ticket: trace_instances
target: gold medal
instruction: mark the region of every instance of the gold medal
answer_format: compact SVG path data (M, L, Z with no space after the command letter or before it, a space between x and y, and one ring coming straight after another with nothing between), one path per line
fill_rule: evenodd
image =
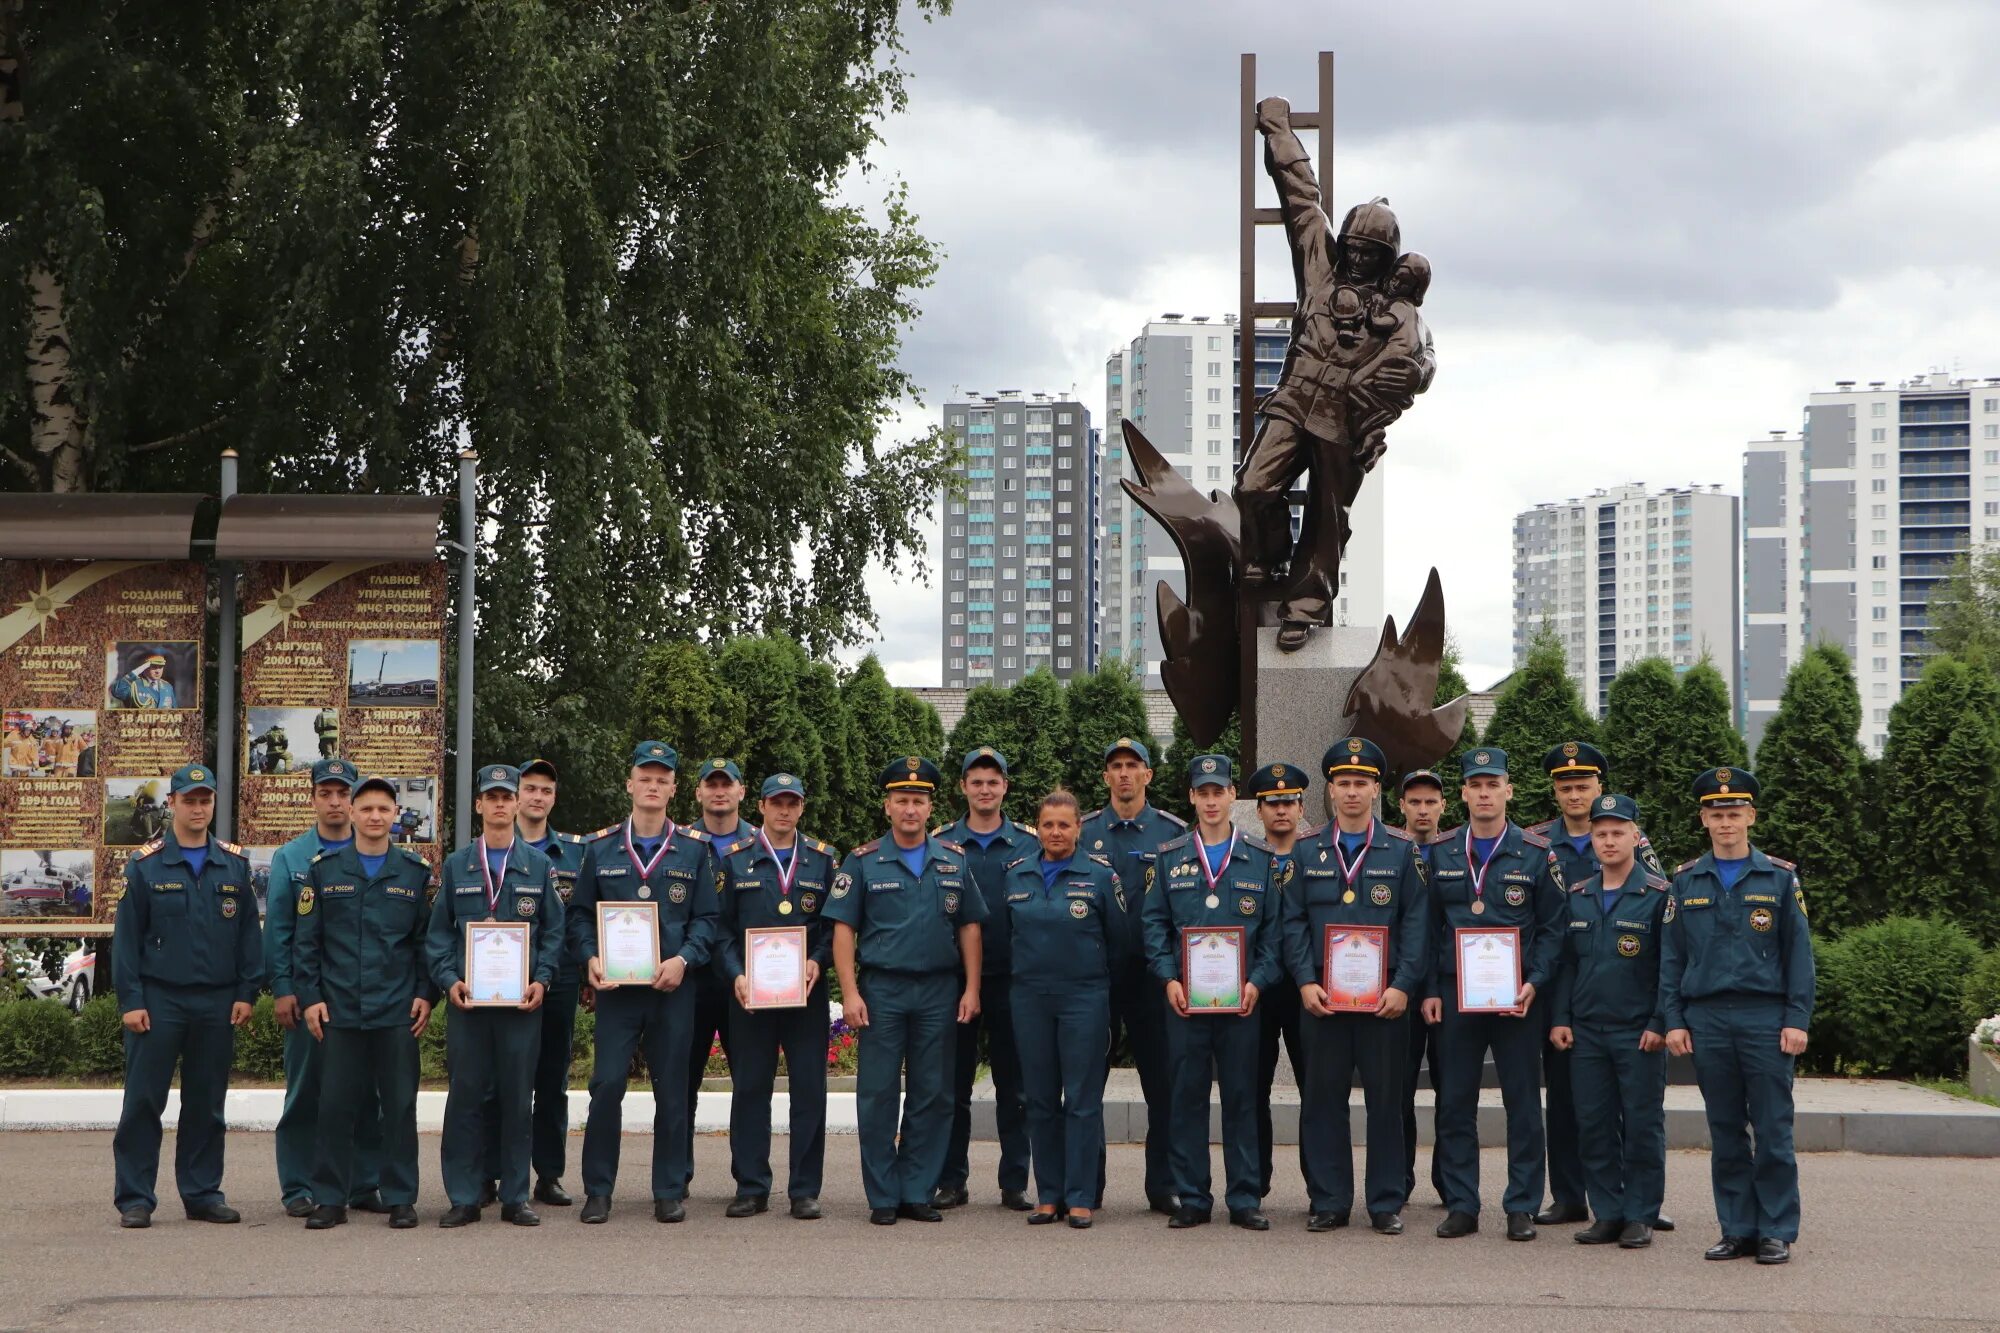
M1350 904L1354 902L1356 897L1355 891L1350 888L1343 893L1342 902L1346 904Z
M651 895L651 886L642 883L638 890L638 896L642 899L649 899Z
M788 900L782 900L778 905L778 912L782 915L790 915L793 911L793 904Z
M1474 915L1483 914L1486 909L1483 900L1475 900L1471 905L1471 910Z
M1205 898L1205 905L1211 909L1219 907L1220 903L1220 899L1218 895L1212 893Z

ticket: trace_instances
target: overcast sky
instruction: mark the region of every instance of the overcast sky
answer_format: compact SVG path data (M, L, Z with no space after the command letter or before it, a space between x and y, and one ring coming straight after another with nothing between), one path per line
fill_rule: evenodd
M1225 4L1218 0L959 0L954 15L907 32L910 108L887 123L865 196L900 178L923 230L946 254L903 355L926 399L909 420L929 424L953 389L1076 392L1102 428L1104 358L1163 312L1234 312L1237 55L1258 52L1260 93L1314 102L1314 51L1336 49L1336 208L1385 194L1400 215L1405 246L1428 254L1436 272L1425 312L1437 344L1437 381L1389 435L1386 609L1406 617L1433 562L1475 688L1506 672L1511 656L1511 519L1516 510L1623 482L1740 486L1743 444L1800 422L1806 394L1841 379L1893 381L1938 368L1982 378L2000 370L2000 4L1771 0L1629 5L1435 0L1431 5ZM938 588L877 575L883 637L874 647L898 684L940 683ZM1262 295L1289 294L1281 236L1267 228Z

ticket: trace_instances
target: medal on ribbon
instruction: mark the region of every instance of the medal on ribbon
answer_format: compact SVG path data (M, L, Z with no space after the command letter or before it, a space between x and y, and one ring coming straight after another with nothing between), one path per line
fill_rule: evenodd
M1209 887L1209 891L1204 904L1211 909L1220 906L1219 884L1223 874L1219 871L1210 871L1206 846L1197 835L1195 841L1197 852L1197 863ZM1233 829L1229 841L1224 847L1221 863L1225 868L1232 856L1238 833Z

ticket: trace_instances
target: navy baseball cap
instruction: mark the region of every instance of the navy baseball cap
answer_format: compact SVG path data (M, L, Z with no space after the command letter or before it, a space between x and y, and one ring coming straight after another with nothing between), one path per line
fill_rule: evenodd
M678 756L671 746L656 740L640 741L635 747L631 759L631 766L659 765L670 770L678 770Z
M1403 776L1399 785L1399 792L1405 792L1414 785L1428 784L1434 787L1441 793L1445 790L1443 781L1435 771L1425 768L1419 768L1411 771Z
M556 767L552 762L544 758L535 758L520 766L519 771L521 777L536 775L545 776L553 782L559 780Z
M700 770L700 780L705 781L712 777L725 776L731 780L739 783L743 781L740 769L734 761L724 758L712 758L702 763Z
M961 775L969 773L976 766L984 765L996 768L1002 776L1007 776L1009 772L1006 759L1003 754L990 745L982 745L970 751L963 757Z
M1460 758L1461 778L1465 779L1485 775L1508 777L1508 757L1505 751L1494 747L1482 747L1464 754Z
M1111 759L1122 751L1130 752L1149 768L1152 763L1147 745L1136 739L1128 736L1121 736L1103 751L1103 761L1108 764Z
M778 773L767 777L761 785L760 800L782 795L791 795L803 799L805 791L802 781L794 775L787 773Z
M1233 763L1227 755L1207 754L1196 757L1191 763L1189 784L1191 790L1209 786L1233 786Z
M358 771L352 763L339 757L327 757L319 760L311 767L311 781L315 786L328 782L339 782L353 789L359 780Z
M481 794L493 790L502 790L517 794L519 785L519 771L510 765L490 765L480 768L477 778L477 791Z
M393 780L385 776L371 775L353 788L353 795L357 797L369 790L382 790L389 794L393 800L400 800L399 788Z
M1637 804L1631 797L1621 794L1607 794L1593 801L1589 816L1592 822L1602 819L1622 820L1636 824L1639 818Z
M212 769L200 764L190 764L175 771L170 780L169 794L177 795L190 790L207 790L213 793L216 789L215 775Z

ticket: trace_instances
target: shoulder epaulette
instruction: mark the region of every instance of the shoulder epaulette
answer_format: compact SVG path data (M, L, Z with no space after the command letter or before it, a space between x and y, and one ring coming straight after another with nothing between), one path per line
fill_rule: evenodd
M745 837L723 848L718 844L721 854L730 855L753 846L755 841L753 838Z
M1250 834L1244 834L1241 838L1242 842L1252 849L1274 854L1274 849L1261 836Z
M155 839L142 845L133 855L134 860L146 858L159 852L164 845L164 839Z
M801 835L801 839L814 851L831 856L837 857L839 852L833 845L809 836Z
M1796 864L1792 862L1779 857L1766 854L1769 861L1774 865L1782 869L1790 871L1796 871Z
M1382 826L1391 837L1407 842L1416 843L1415 837L1406 830L1395 826L1386 824Z
M1545 836L1531 829L1522 829L1523 840L1529 844L1546 850L1550 848L1551 844Z
M1574 893L1580 893L1598 884L1602 877L1601 875L1592 875L1569 887L1569 892Z
M1648 872L1645 882L1647 888L1665 891L1671 889L1671 882L1663 877Z
M856 847L853 851L852 855L866 855L875 852L880 846L880 839L875 839Z
M1457 837L1463 830L1464 826L1454 826L1454 827L1437 831L1430 840L1430 846L1440 843L1449 838Z
M324 849L312 857L310 863L315 865L322 860L329 859L339 854L336 850Z
M573 844L583 844L586 840L586 836L577 834L556 832L552 835L557 841Z
M703 829L696 827L690 827L679 830L689 836L694 841L706 843L715 843L715 837Z
M961 844L941 838L935 838L939 845L956 854L963 855L965 850Z
M1159 852L1177 850L1186 846L1192 841L1193 834L1185 833L1180 836L1164 844L1159 848Z
M1113 864L1109 858L1101 854L1095 853L1087 853L1087 859L1108 868L1113 868Z
M1524 832L1539 834L1546 839L1549 835L1549 831L1556 820L1546 820L1524 828Z
M623 824L623 820L600 829L588 835L587 840L594 841L611 835L618 832Z
M1189 827L1186 821L1171 812L1164 810L1160 810L1156 807L1157 812L1166 820L1175 826L1184 829Z
M1678 875L1694 867L1700 859L1700 856L1687 861L1676 867L1674 874Z
M1035 833L1034 828L1018 821L1011 821L1014 831L1020 834L1033 837Z
M245 855L243 848L239 845L225 840L217 839L217 845L229 853L240 856Z

